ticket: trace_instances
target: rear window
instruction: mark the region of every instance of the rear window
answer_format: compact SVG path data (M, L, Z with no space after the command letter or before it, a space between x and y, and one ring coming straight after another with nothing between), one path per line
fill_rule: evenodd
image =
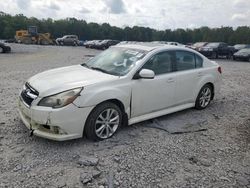
M176 65L177 71L187 70L194 69L195 69L196 65L195 54L192 53L187 51L176 51Z
M199 55L195 55L196 61L196 68L201 68L203 65L203 60Z

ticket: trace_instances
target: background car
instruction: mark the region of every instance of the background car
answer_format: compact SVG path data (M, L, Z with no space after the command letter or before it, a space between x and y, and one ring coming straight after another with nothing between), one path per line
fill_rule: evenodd
M248 44L237 44L233 46L235 50L236 53L238 51L245 48L250 48L250 45Z
M233 58L235 60L242 60L249 61L250 63L250 48L245 48L238 51L239 52L234 53Z
M0 42L0 53L7 53L11 52L11 47L4 43Z
M176 46L180 46L184 47L185 45L182 44L177 42L161 41L153 41L150 43L157 44L163 44Z
M100 43L101 43L102 40L93 40L85 42L84 46L87 48L93 48Z
M167 46L168 45L180 46L184 47L186 45L176 42L166 42Z
M111 137L118 131L122 124L127 124L129 125L167 114L194 107L199 110L205 109L210 103L219 90L221 81L221 67L216 63L208 59L197 52L188 48L167 45L153 44L130 44L114 46L86 62L80 65L75 65L51 70L40 73L30 78L26 83L20 93L19 102L19 110L20 116L27 128L32 130L35 135L50 139L62 141L82 137L84 133L89 139L96 140L103 140Z
M66 35L61 38L57 38L56 40L56 43L59 45L68 45L77 46L79 45L79 41L77 36L75 35Z
M197 42L195 43L189 47L197 51L201 50L199 49L207 45L209 43L207 42Z
M209 57L214 59L220 57L218 56L223 56L229 59L233 57L234 51L235 51L233 47L228 45L228 44L221 42L211 42L213 43L209 43L205 46L200 48L199 52L204 55L204 56Z
M110 47L111 46L118 44L120 41L116 40L105 40L101 41L101 42L96 44L94 47L94 48L99 49L103 49L104 50Z

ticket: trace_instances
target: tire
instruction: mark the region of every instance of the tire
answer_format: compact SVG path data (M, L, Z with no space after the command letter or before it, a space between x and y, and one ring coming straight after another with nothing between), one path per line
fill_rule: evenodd
M11 52L11 48L8 46L7 47L3 48L3 50L2 53L10 53ZM1 51L1 50L0 50ZM1 53L1 52L0 53Z
M49 45L49 42L45 40L41 39L43 40L40 40L40 45Z
M96 106L90 114L87 120L85 125L84 132L87 138L91 140L98 141L102 140L107 139L113 136L121 126L122 124L122 117L123 117L121 109L115 104L110 102L105 102Z
M28 37L27 37L23 39L22 42L24 44L32 44L32 39Z
M217 59L218 57L218 56L217 52L212 52L212 54L211 58L213 59Z
M229 53L227 57L227 59L233 60L233 54L231 53Z
M210 103L212 99L213 93L211 85L207 84L203 86L200 91L197 97L195 104L195 108L199 110L205 109Z

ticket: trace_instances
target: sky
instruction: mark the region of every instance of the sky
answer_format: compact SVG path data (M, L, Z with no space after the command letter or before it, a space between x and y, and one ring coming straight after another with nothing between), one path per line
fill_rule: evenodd
M0 0L0 11L14 15L17 14L23 14L28 17L46 18L61 19L69 17L74 17L78 19L83 19L89 22L104 23L108 23L113 26L123 27L130 26L138 26L149 27L160 30L168 29L187 28L193 29L203 26L215 27L228 26L236 27L239 26L250 26L250 0L141 0L143 1L135 0Z

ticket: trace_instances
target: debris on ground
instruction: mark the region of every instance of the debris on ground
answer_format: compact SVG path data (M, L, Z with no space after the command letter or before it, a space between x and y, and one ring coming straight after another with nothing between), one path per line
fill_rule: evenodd
M82 166L96 166L98 163L99 159L95 157L83 156L81 156L78 161L78 164Z

